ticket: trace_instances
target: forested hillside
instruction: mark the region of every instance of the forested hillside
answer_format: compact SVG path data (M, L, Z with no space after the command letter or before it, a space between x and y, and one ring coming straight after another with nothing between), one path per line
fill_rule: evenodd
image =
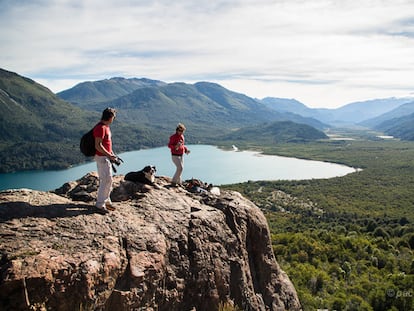
M238 144L242 144L245 142L259 143L263 145L273 146L280 143L300 143L318 140L321 139L329 139L323 132L305 124L299 124L289 121L279 121L281 122L266 123L259 126L246 127L235 131L223 137L223 140L227 141L231 141Z
M63 167L73 163L79 162L83 159L78 152L74 152L74 148L77 147L77 139L87 126L96 120L97 114L84 112L79 108L65 102L56 96L46 88L31 80L10 72L0 69L0 155L1 171L11 171L16 169L53 168Z
M175 129L177 122L184 122L188 129L186 136L188 143L223 143L227 140L223 137L234 130L253 125L259 126L265 122L270 122L294 119L294 121L319 125L318 121L276 112L270 110L255 100L244 95L230 91L216 84L203 82L192 85L183 83L166 83L145 79L131 79L115 78L107 80L82 84L59 95L65 96L72 101L76 101L76 105L62 100L45 87L32 80L5 70L0 70L0 133L0 172L7 172L19 170L48 169L64 168L86 160L79 151L79 140L82 135L99 121L102 110L108 106L118 109L117 117L112 127L114 142L114 151L119 152L166 145L169 136ZM291 133L279 137L280 141L291 140L297 133L301 132L302 124L292 123L287 128Z
M89 81L81 83L67 90L57 93L57 96L69 102L75 103L84 108L88 109L88 105L100 102L105 102L131 93L140 88L152 86L158 86L167 84L161 81L153 80L142 78L143 79L133 78L127 79L120 77L116 77L94 82Z
M249 126L265 122L286 120L310 125L319 129L328 127L317 120L287 112L270 109L257 100L236 92L231 91L215 83L199 82L194 84L180 83L166 83L145 79L146 83L140 81L139 88L134 79L123 79L117 78L85 83L59 94L71 94L64 98L80 106L93 111L98 111L108 106L119 108L119 115L125 122L168 130L175 126L178 119L187 124L192 129L197 140L203 140L207 137L214 138L221 133L245 126ZM110 83L105 93L93 91ZM128 94L120 96L116 89L131 90ZM83 100L86 84L88 96ZM133 82L135 89L127 87Z
M298 292L305 311L324 310L407 311L414 310L414 170L414 144L410 142L344 141L262 147L267 153L343 163L363 169L358 172L337 178L294 181L274 181L250 182L226 187L239 191L253 201L265 212L271 229L274 252L279 262L292 280Z
M48 89L32 80L0 68L0 172L7 172L19 170L48 169L58 169L67 167L86 160L79 150L79 141L81 136L100 120L101 112L87 111L66 102L56 96ZM114 147L119 151L144 147L150 147L162 144L162 140L149 129L120 123L114 126L114 136L123 137L114 143Z
M414 112L412 114L402 117L390 119L379 124L375 126L376 129L384 132L389 135L399 138L403 140L414 141Z
M382 114L379 116L375 118L367 120L361 123L361 125L366 126L371 128L375 128L382 123L390 120L404 117L408 116L413 113L414 113L414 101L407 103L397 107L389 112Z

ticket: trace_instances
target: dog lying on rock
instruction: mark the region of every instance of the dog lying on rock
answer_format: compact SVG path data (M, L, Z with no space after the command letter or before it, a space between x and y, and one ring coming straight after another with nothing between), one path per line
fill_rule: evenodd
M142 170L134 172L130 172L126 174L124 178L125 180L144 184L154 186L156 186L155 181L156 166L149 165L145 166Z

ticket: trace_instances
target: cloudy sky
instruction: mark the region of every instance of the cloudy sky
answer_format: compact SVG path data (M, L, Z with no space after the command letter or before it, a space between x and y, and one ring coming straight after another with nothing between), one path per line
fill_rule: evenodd
M143 77L170 82L187 82L208 81L218 83L229 89L257 98L270 97L295 98L310 107L339 107L351 102L377 98L414 96L414 0L408 0L173 0L0 0L0 67L35 80L56 92L69 88L80 82L100 80L116 76L125 77Z

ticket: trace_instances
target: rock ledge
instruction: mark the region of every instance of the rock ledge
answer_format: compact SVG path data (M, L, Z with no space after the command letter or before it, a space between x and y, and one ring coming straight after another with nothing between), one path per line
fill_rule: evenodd
M122 180L123 176L115 176L113 199L116 210L104 216L96 213L90 200L96 196L97 182L96 173L90 173L78 181L65 184L54 193L25 189L0 191L0 310L55 310L62 311L85 310L126 310L205 311L218 310L220 304L230 303L242 310L302 310L295 290L287 275L280 269L273 254L267 222L259 208L236 192L222 191L221 195L195 194L180 188L167 188L167 178L157 177L155 188Z

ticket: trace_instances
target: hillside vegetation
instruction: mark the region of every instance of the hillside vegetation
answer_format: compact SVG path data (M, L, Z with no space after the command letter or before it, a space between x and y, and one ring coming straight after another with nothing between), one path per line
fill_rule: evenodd
M73 153L74 146L83 129L86 129L85 124L92 123L97 116L91 112L85 113L79 108L69 104L60 99L47 89L34 81L4 70L0 70L0 159L1 167L0 171L5 172L20 169L50 168L49 169L62 167L62 163L69 164L83 161L81 155Z
M322 130L328 126L317 120L287 111L277 111L268 107L262 102L239 93L231 91L215 83L201 82L190 84L180 82L168 83L146 79L134 79L113 78L104 80L80 83L72 88L57 94L62 98L88 110L99 111L108 106L119 108L122 120L126 122L165 129L169 129L176 124L178 120L185 122L193 129L198 138L214 137L223 131L227 131L237 128L274 121L288 120L298 123L307 124Z
M79 149L79 141L81 136L98 122L104 108L111 106L118 110L117 118L112 127L114 142L114 150L119 153L125 151L161 146L166 144L169 136L174 130L178 122L184 122L189 130L186 136L188 143L206 143L213 144L226 141L225 135L241 127L292 119L318 125L318 121L271 111L255 100L244 95L230 91L216 84L203 82L192 85L181 83L167 83L146 79L132 79L116 78L94 82L86 82L59 94L74 104L62 100L43 86L29 79L8 71L0 69L0 162L0 172L41 169L61 169L86 161ZM292 123L285 129L287 138L291 139L304 127L300 124ZM313 140L313 136L309 135L306 139Z
M405 140L410 141L414 141L414 113L409 114L409 115L384 121L375 127L375 128L395 137Z
M274 252L283 269L288 273L298 291L305 310L327 309L332 310L385 310L413 310L414 282L414 144L394 141L386 142L370 141L324 142L298 145L283 145L276 147L263 147L266 153L343 163L355 167L360 167L361 171L338 178L295 181L273 181L251 182L227 186L240 192L256 203L266 214L271 229Z
M56 96L48 89L32 80L0 68L0 172L9 172L19 170L50 169L61 169L85 161L85 157L79 152L79 142L81 136L100 120L101 111L97 112L87 111L66 102ZM123 138L114 142L114 149L119 151L158 146L164 143L156 131L136 125L130 125L117 122L113 129L113 135Z
M99 97L94 100L91 95L87 102L95 102L87 105L80 103L79 105L93 111L99 111L108 106L113 107L119 110L119 117L124 123L139 124L149 127L155 127L166 130L173 129L178 121L184 122L198 140L215 137L236 128L260 124L264 122L278 121L294 119L294 121L304 123L313 122L313 125L321 125L315 120L311 120L295 115L282 113L269 109L257 101L245 95L230 91L217 84L205 82L201 82L194 84L178 83L141 87L126 95L105 101L101 101Z
M281 122L267 123L257 126L246 127L236 130L230 134L223 136L223 140L243 145L243 143L250 142L254 142L271 146L280 143L299 143L329 138L324 133L306 124L298 124L291 121L279 121Z
M164 82L142 78L143 79L133 78L127 79L120 77L114 77L114 78L91 82L90 81L81 83L70 89L57 93L57 96L68 102L75 103L81 107L88 109L88 106L100 102L105 102L128 94L140 88L151 86L158 86L166 84Z

